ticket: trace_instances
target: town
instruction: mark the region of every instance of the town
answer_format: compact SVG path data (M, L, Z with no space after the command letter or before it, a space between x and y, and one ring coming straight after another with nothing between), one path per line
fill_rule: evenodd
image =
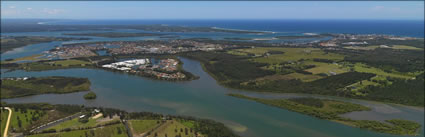
M151 62L148 58L144 59L137 59L129 60L102 65L103 69L104 68L121 71L129 73L137 74L145 76L154 77L158 79L177 80L186 78L186 75L181 72L179 72L178 67L179 62L175 59L162 59L158 61L160 62L156 64Z
M221 50L225 48L233 47L237 47L236 45L232 45L214 44L190 40L182 40L160 41L155 41L152 40L148 41L124 41L106 42L86 43L70 44L61 46L47 52L47 56L52 57L58 57L64 59L68 58L85 57L96 56L100 54L96 51L106 50L107 55L118 55L141 54L174 54L183 52L198 51L208 51Z

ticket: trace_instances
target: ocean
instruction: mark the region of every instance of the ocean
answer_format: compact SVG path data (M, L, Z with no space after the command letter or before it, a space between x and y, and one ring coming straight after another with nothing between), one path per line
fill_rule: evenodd
M44 24L69 25L127 25L146 24L144 25L153 24L174 25L183 26L206 27L214 27L232 29L252 30L269 31L285 33L340 33L363 34L381 34L414 37L424 38L424 20L62 20L60 21L43 22Z

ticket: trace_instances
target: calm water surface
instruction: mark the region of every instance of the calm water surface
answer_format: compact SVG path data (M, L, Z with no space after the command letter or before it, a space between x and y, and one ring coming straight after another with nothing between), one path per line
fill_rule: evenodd
M317 119L312 117L265 105L247 100L226 96L227 93L243 93L249 96L268 98L284 98L302 96L312 96L310 95L288 94L265 94L250 92L246 92L225 88L217 84L215 80L202 70L199 62L183 58L184 69L202 77L198 80L183 82L172 82L153 80L141 77L95 69L71 69L34 72L17 71L5 73L1 77L24 76L66 76L85 77L89 78L92 83L91 90L97 93L98 99L89 101L82 99L85 92L56 95L54 94L42 95L2 100L11 103L24 103L45 102L55 104L82 104L88 106L99 106L117 108L129 111L148 111L167 114L187 115L213 119L224 123L238 134L245 136L312 136L310 135L331 137L335 136L359 137L357 136L390 137L394 135L382 134L350 127L329 121ZM423 117L424 113L423 109L419 109L394 105L389 105L380 103L356 100L348 100L367 105L373 108L373 112L362 114L352 114L355 115L364 115L368 118L378 117L382 119L399 118L404 118L423 123L424 119ZM332 98L334 97L317 96L323 98ZM421 136L423 136L423 127L421 130Z

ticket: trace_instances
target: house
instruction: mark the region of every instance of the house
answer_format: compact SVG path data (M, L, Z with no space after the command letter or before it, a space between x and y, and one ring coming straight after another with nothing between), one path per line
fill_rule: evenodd
M100 112L100 110L98 109L94 109L92 113L95 113L96 114Z
M85 117L87 115L82 115L78 117L80 118L80 119Z

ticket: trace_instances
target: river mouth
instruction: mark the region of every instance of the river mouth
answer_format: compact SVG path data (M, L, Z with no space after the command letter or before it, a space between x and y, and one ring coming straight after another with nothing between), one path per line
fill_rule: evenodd
M249 92L226 88L218 85L216 81L203 70L199 62L184 58L180 58L183 63L183 68L188 71L200 77L200 79L186 82L170 82L154 80L147 78L97 69L75 69L55 70L36 72L15 71L3 73L1 77L10 77L33 76L37 77L46 76L65 76L84 77L89 78L92 83L91 90L95 92L98 96L96 100L84 100L83 96L85 92L81 92L66 94L48 94L1 100L10 103L30 103L43 102L55 104L76 104L88 106L98 106L116 108L128 111L147 111L166 114L195 116L196 117L213 119L224 123L236 133L243 136L272 136L277 135L300 136L307 136L313 134L328 136L394 136L355 128L289 111L261 104L251 101L227 96L228 93L238 93L253 97L266 98L279 98L312 97L340 100L361 104L372 108L372 111L364 112L351 112L342 116L354 119L360 119L383 120L397 118L411 120L424 124L424 110L398 105L387 104L376 102L342 98L316 95L294 94L282 94ZM420 134L423 135L423 125Z

